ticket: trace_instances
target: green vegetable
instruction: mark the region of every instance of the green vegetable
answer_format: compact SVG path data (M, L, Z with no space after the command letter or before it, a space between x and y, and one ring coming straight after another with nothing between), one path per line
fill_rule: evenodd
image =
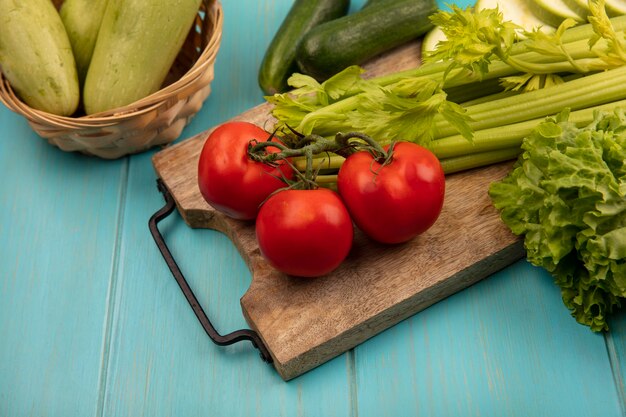
M296 53L296 47L302 39L311 29L320 24L347 15L350 0L295 0L288 13L269 46L262 61L259 73L259 85L266 94L272 94L285 91L287 87L287 79L292 73L298 71L295 59Z
M539 125L524 141L522 147L524 151L512 172L503 180L492 185L489 193L503 220L515 234L523 235L529 262L548 270L561 288L564 303L571 311L576 320L596 331L608 329L606 318L621 302L626 292L626 116L621 108L613 113L598 113L591 125L581 128L569 121L567 111Z
M79 89L75 63L69 40L57 11L49 0L0 0L0 69L15 91L25 103L36 109L58 115L67 116L75 112L79 101Z
M296 60L301 71L319 80L325 79L351 65L360 64L373 57L394 47L421 36L434 26L427 17L436 10L435 0L379 0L373 4L353 14L322 24L309 31L298 46L296 54Z
M533 12L533 3L536 0L477 0L475 8L479 10L482 9L491 9L498 7L503 16L503 21L511 21L520 26L527 31L532 31L533 29L541 27L541 29L548 32L552 32L559 26L563 19L558 20L555 26L549 25L546 20L540 19L542 18Z
M474 9L478 10L485 9L493 9L497 7L502 14L502 21L511 21L522 28L517 32L522 35L521 29L527 31L531 31L536 28L548 33L554 32L555 28L539 18L532 10L533 6L531 3L535 0L477 0ZM435 50L438 42L447 39L441 28L435 27L425 35L422 44L422 55L426 55ZM561 23L562 19L557 25Z
M478 166L485 166L513 159L518 156L520 152L519 148L514 147L483 152L479 152L471 154L452 157L440 161L443 169L446 174L449 174L474 168Z
M531 133L546 118L539 118L513 124L475 131L472 143L459 134L433 140L429 144L429 148L441 161L446 174L508 160L513 159L521 153L521 146L523 139ZM611 112L619 108L626 108L626 99L569 113L569 122L581 127L589 125L593 121L597 111ZM315 155L314 169L319 169L326 174L334 172L340 168L345 158L337 155L329 155L325 154ZM306 161L296 158L293 163L298 170L304 170Z
M435 26L424 35L421 46L421 51L423 57L430 53L436 49L438 43L447 39L441 28Z
M590 75L557 85L550 88L545 88L470 106L465 108L465 115L472 119L468 124L472 130L484 129L538 118L555 114L567 107L577 110L591 107L618 100L626 99L626 65L618 68ZM451 135L457 132L457 127L443 117L436 117L434 124L436 135L442 137Z
M460 157L470 153L493 151L516 146L506 141L477 146L473 141L477 138L494 138L507 136L512 125L527 122L526 129L535 127L544 117L558 113L565 107L584 110L626 99L626 59L624 34L620 32L626 27L624 18L608 19L600 2L591 2L591 24L572 27L573 21L566 21L552 34L537 31L528 34L525 41L515 42L516 24L503 22L497 12L488 9L474 12L453 7L452 12L439 12L432 18L448 35L448 41L433 53L431 61L418 69L369 80L361 79L362 68L351 67L321 83L308 76L296 74L289 81L295 89L291 94L266 97L274 105L273 114L280 122L304 134L333 135L337 132L360 131L384 143L394 140L412 140L428 146L435 146L437 139L458 135L465 137L466 146L446 150L446 158ZM447 92L455 91L455 96L461 97L464 89L472 95L482 77L481 84L497 78L508 92L482 99L472 100L470 105L449 101ZM474 146L476 152L468 152L467 146ZM519 147L522 135L515 138Z
M582 22L586 20L586 13L574 3L566 0L529 0L528 3L534 14L542 20L555 27L559 26L562 21L566 19L572 19L578 22Z
M85 82L84 89L84 105L87 113L92 114L124 106L143 98L159 90L191 27L199 8L200 0L178 0L167 2L155 0L109 0L102 23Z
M458 134L430 141L429 148L441 159L452 158L476 153L515 148L519 150L524 137L528 136L538 125L544 121L544 117L521 122L493 127L475 131L472 143ZM570 113L569 121L579 127L587 125L592 122L596 111L612 111L617 108L622 107L626 108L626 99L575 111Z
M626 14L626 4L621 0L608 0L606 1L607 5L607 10L610 15L622 15Z
M573 11L584 20L587 20L587 17L589 14L588 0L563 0L567 7Z
M59 12L71 43L80 82L83 83L87 72L101 23L108 0L65 0L62 5Z
M588 1L586 0L564 0L564 1L568 6L570 9L574 10L580 15L584 17L586 17L589 13Z

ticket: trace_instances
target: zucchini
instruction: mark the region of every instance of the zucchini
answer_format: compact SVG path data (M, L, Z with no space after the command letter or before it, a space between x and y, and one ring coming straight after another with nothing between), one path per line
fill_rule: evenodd
M80 95L75 63L68 37L58 13L50 0L0 0L0 69L14 90L24 102L33 108L57 115L68 116L75 112L78 105Z
M296 61L301 71L319 80L323 80L351 65L358 65L379 54L423 35L434 26L428 17L438 9L435 0L379 0L374 3L350 15L319 25L308 32L297 48Z
M510 21L518 25L525 31L529 31L539 28L546 33L552 33L557 29L541 20L531 11L530 0L478 0L475 5L475 10L491 9L498 8L503 17L503 21ZM434 27L424 38L422 46L422 53L423 55L435 49L438 42L446 39L444 34L439 27ZM519 31L518 35L523 39L524 37L523 33Z
M475 7L479 10L484 9L492 9L498 7L502 14L504 21L511 21L520 26L527 32L540 27L546 32L554 32L556 28L547 22L534 14L530 3L534 0L478 0Z
M287 78L298 69L295 61L295 48L307 32L317 25L346 15L350 4L350 0L296 0L293 4L270 44L265 54L260 67L258 80L260 88L267 94L273 94L287 90Z
M447 39L446 35L439 26L435 26L425 35L422 41L421 49L422 57L426 56L430 52L434 51L440 42Z
M586 16L581 16L566 3L565 0L529 0L528 3L536 17L554 27L558 27L565 19L569 18L580 23L586 21Z
M564 0L565 4L579 16L584 17L585 21L586 21L589 14L589 9L587 0Z
M606 0L605 5L605 10L608 16L611 17L621 16L626 14L626 0ZM588 0L567 0L568 6L573 1L580 9L584 11L584 15L588 17L589 13Z
M606 1L606 5L607 13L610 15L617 16L626 14L626 1L622 0L608 0Z
M200 6L200 0L176 0L165 2L161 0L109 0L104 15L85 81L83 92L83 102L87 114L98 113L130 104L159 90L187 36Z
M75 60L80 83L83 84L91 58L106 6L108 0L65 0L61 6L60 11L60 15L67 32L72 48Z

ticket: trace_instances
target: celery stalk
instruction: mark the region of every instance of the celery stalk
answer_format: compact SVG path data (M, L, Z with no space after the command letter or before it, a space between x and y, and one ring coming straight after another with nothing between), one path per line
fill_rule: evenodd
M447 96L447 100L460 104L475 100L481 99L488 95L497 94L503 92L503 88L500 84L499 80L495 79L491 79L489 80L481 81L461 86L446 88L445 89Z
M522 152L518 145L517 147L507 148L467 155L444 159L440 161L443 169L446 175L466 170L485 166L514 159Z
M330 156L327 154L320 154L314 155L313 164L313 170L338 170L341 166L345 158L338 155L332 154ZM299 171L303 172L306 168L306 157L297 157L292 160L294 167Z
M473 142L469 142L460 135L454 135L430 141L429 148L439 159L455 157L467 154L477 153L520 146L524 137L531 133L539 124L545 121L544 117L517 123L479 130L475 132ZM569 121L573 123L578 127L582 127L589 124L594 120L594 116L597 111L611 112L618 107L626 107L626 99L576 111L570 113Z
M554 90L549 93L534 91L526 94L536 94L522 99L517 96L505 101L486 103L468 108L467 115L483 122L469 126L476 130L556 113L564 107L582 108L599 104L607 101L624 98L624 94L620 93L620 83L603 74L594 74L590 80L601 80L603 85L591 86L592 81L578 80L568 90L567 83L557 86L559 90ZM362 93L350 96L346 94L338 100L325 105L310 103L311 98L284 98L278 95L267 99L275 104L273 114L279 120L306 134L311 133L308 129L315 128L315 133L325 136L332 135L336 132L354 130L354 120L347 117L351 114L364 114L360 120L361 128L376 123L377 115L392 114L383 107L382 101L378 100L379 110L373 110L371 116L363 112L363 106L371 107L369 103L377 103L372 97L373 90L369 88ZM457 68L450 73L445 84L445 88L474 83L479 79L478 74L458 78L457 74L468 73L465 69ZM434 137L452 136L458 126L454 127L441 116L436 116ZM485 79L511 75L516 72L504 62L495 61ZM557 72L573 70L571 63L566 60L542 65ZM598 62L605 62L600 58L583 58L577 61L583 66L597 68ZM402 89L402 84L389 87L388 98L396 95L400 100L404 100L403 93L396 92L398 88ZM521 101L527 99L537 98L544 101L533 103L532 107ZM529 111L542 110L544 111L526 116L524 112L518 112L518 108ZM429 81L439 82L444 73L432 75ZM552 92L558 91L563 100L554 102ZM508 114L518 113L518 120L508 120ZM608 71L616 76L621 74L619 68ZM418 81L420 77L402 82L405 84ZM579 86L585 86L584 93L575 91ZM428 106L430 112L437 112L436 106ZM400 108L396 110L392 112L399 114L407 110ZM480 123L486 123L484 116L489 116L489 124L485 125ZM551 103L552 107L543 109L543 106ZM377 132L370 132L364 131L374 137ZM517 107L508 109L507 105L516 105ZM292 105L302 99L302 104ZM564 97L568 93L573 97ZM581 43L577 48L583 48ZM413 113L415 118L419 113Z
M441 159L440 162L446 175L470 169L482 167L496 163L515 159L521 153L521 149L518 145L514 147L501 149L449 158ZM321 186L327 186L331 184L335 184L337 180L337 174L329 174L325 175L318 175L314 181ZM335 168L339 169L340 165Z
M452 166L461 166L467 169L482 166L488 155L509 155L509 153L499 154L495 151L510 151L514 148L519 149L524 137L528 136L538 125L545 121L543 117L522 122L476 131L472 144L460 135L455 135L430 141L429 148L442 162ZM597 111L610 112L619 107L626 107L626 99L571 112L568 119L578 127L588 126L594 119ZM345 158L334 154L319 154L314 157L313 166L314 170L329 171L335 171L340 168ZM302 171L306 170L306 162L304 157L297 157L292 161L296 169ZM483 154L483 156L476 158L476 165L472 165L470 155Z
M626 104L626 45L623 32L626 28L626 16L609 19L597 10L593 11L594 23L569 28L567 20L553 36L537 33L520 42L512 43L510 26L494 24L494 11L476 12L456 10L456 15L438 16L443 23L449 22L450 42L435 51L435 57L445 61L426 64L418 68L372 79L362 79L362 69L350 67L321 84L306 75L296 74L291 79L296 89L291 94L275 95L266 99L274 105L273 114L279 122L278 127L287 125L304 135L313 134L330 137L339 132L358 131L386 144L394 140L410 140L430 147L441 160L452 160L453 166L469 166L471 160L478 164L519 148L522 139L547 116L556 115L566 108L572 110L572 120L588 123L596 109ZM498 78L507 88L526 90L541 89L527 92L507 92L474 100L464 105L455 104L469 98L488 94L500 88L494 83ZM337 169L344 160L334 156L321 164L322 174Z
M315 178L315 182L320 185L332 184L337 182L337 175L319 175Z
M576 26L565 31L562 37L562 41L567 47L568 52L576 59L588 57L588 41L595 33L590 23ZM371 80L382 86L390 85L406 77L442 75L450 63L444 62L437 62L423 65L419 67L373 78ZM510 55L521 60L535 63L548 62L554 62L555 57L550 57L540 53L528 51L528 41L521 41L512 46ZM493 71L495 77L508 75L505 71L509 66L499 61L492 63L489 69L490 75ZM610 20L614 30L618 32L626 30L626 15L612 18Z
M564 108L575 110L587 108L619 100L626 99L626 66L614 69L573 80L557 86L535 91L524 93L514 96L479 104L466 108L467 113L474 121L469 124L474 131L543 117L560 112ZM436 137L444 137L454 135L456 131L455 127L442 117L437 117L434 130Z

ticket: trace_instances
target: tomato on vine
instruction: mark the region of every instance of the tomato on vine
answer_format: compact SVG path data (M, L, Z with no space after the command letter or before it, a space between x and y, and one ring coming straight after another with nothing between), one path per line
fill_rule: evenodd
M439 161L434 154L425 148L411 142L398 142L391 147L386 145L381 153L362 150L348 156L339 170L337 182L338 189L356 225L367 235L374 240L384 243L392 244L405 242L424 232L434 224L442 209L445 191L445 179L443 170Z
M254 124L246 122L227 122L216 128L208 137L202 149L198 164L198 186L203 197L212 207L235 219L250 220L255 218L262 203L271 193L286 186L282 178L289 179L293 177L293 172L290 166L283 159L273 164L267 164L253 160L249 157L248 152L251 141L264 142L271 135ZM269 153L280 152L278 148L269 146L264 149Z
M280 191L270 197L261 207L256 222L256 235L261 253L271 266L286 274L302 277L316 277L325 275L337 268L348 255L352 245L353 235L353 225L348 211L337 193L328 189L319 188L311 190L292 189Z

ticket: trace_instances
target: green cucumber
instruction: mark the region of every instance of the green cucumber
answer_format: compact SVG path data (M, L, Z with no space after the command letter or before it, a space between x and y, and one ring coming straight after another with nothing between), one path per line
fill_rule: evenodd
M0 69L13 89L24 102L33 108L57 115L68 116L74 113L78 105L80 95L75 63L68 37L58 13L50 0L0 0Z
M292 73L297 72L297 66L295 61L296 47L307 32L317 25L346 15L350 4L350 0L296 0L292 6L269 46L266 52L260 67L258 81L261 88L267 95L285 91L288 87L287 80Z
M75 58L80 83L83 83L87 72L106 6L108 0L65 0L60 9L60 15L67 32Z
M430 52L434 51L440 41L444 41L447 39L446 35L439 26L435 26L430 30L426 33L422 41L421 49L422 57L426 56Z
M301 71L319 80L323 80L351 65L361 64L379 54L423 35L434 26L428 17L438 9L435 0L378 0L377 2L350 15L320 25L309 31L297 48L296 61Z
M174 0L166 2L159 0L109 0L102 21L83 89L83 102L87 114L97 113L128 105L159 90L168 73L192 26L200 5L200 0Z

